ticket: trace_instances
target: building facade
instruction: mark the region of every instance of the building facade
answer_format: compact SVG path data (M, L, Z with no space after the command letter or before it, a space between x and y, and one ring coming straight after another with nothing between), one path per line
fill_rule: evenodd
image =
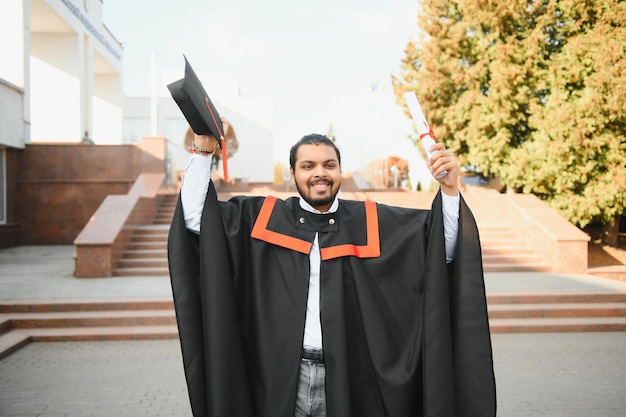
M103 23L103 0L1 0L0 5L0 119L0 247L22 244L38 244L37 236L31 232L28 239L18 237L24 230L37 229L42 211L74 204L63 192L52 192L58 186L69 187L68 182L93 183L110 184L109 170L82 172L76 160L78 154L95 156L113 146L127 147L158 136L166 142L165 161L166 180L172 185L190 157L182 144L188 125L165 87L183 73L182 55L180 73L160 77L158 97L124 97L122 86L123 46ZM220 111L235 127L240 147L229 163L229 176L238 181L273 182L273 104L266 100L240 97L235 82L222 77L206 76L210 83L206 87ZM43 165L33 159L34 155L40 155L45 146L57 146L72 154L65 159L57 150L50 148L55 157ZM92 213L82 213L76 221L87 220ZM79 147L104 144L91 151ZM96 161L80 161L88 166L97 166ZM123 178L122 183L130 183L135 178ZM41 211L29 210L29 206L39 206ZM66 212L65 219L58 221L59 226L68 221ZM32 193L45 197L41 202ZM29 198L24 197L24 190L29 190ZM156 66L146 71L159 71ZM231 88L224 92L227 83Z
M3 0L0 4L0 50L4 51L0 64L0 225L10 221L8 206L11 172L17 165L12 158L11 151L19 150L32 143L77 143L120 144L122 136L122 46L102 22L102 0Z

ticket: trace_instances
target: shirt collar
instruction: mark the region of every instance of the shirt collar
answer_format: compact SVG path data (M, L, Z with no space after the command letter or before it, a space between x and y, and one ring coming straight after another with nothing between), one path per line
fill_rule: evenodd
M314 208L307 202L301 197L300 197L299 201L301 208L309 212L319 214L335 213L338 209L339 203L339 201L336 195L335 198L328 211L322 213L322 212Z

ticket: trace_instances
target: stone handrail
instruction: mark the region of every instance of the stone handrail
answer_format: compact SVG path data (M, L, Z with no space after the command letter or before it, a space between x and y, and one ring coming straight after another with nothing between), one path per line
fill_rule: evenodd
M144 173L139 175L129 192L124 195L108 195L73 242L76 248L74 276L80 278L103 277L111 277L117 261L123 252L128 242L131 232L128 227L134 225L148 224L152 222L160 201L158 192L165 179L165 173Z

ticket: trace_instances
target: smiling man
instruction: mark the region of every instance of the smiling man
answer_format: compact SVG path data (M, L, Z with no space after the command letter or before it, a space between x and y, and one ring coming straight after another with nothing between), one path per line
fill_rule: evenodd
M169 250L170 272L190 400L194 416L293 417L318 416L341 417L495 416L495 386L479 242L475 221L457 189L458 167L454 154L446 152L442 144L435 144L429 166L434 177L447 170L430 210L417 210L337 198L341 185L341 158L339 149L323 134L304 135L290 150L290 172L300 196L281 200L274 197L235 197L228 201L219 201L210 180L211 156L219 144L212 135L195 136L194 153L183 177L181 195L170 231Z
M328 211L338 192L341 184L341 173L339 157L339 153L334 146L329 146L322 135L309 135L301 140L298 146L293 148L290 157L290 171L298 192L303 199L314 208L322 213Z

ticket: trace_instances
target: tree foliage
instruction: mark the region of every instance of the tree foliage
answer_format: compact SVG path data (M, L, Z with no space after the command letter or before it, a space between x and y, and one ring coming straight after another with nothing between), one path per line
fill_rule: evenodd
M478 166L485 175L498 177L508 188L536 194L581 228L591 222L607 223L624 212L626 201L626 10L625 0L507 0L424 0L417 24L424 36L407 44L401 72L393 81L398 101L403 104L403 91L415 91L437 137L458 154L461 164Z

